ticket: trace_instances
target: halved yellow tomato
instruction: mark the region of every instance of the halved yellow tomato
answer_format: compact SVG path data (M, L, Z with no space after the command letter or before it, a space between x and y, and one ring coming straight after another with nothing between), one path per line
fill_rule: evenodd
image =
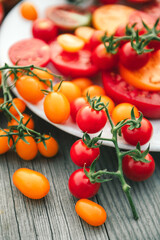
M59 44L63 49L64 50L68 52L76 52L80 50L84 47L85 42L81 39L74 35L70 34L62 34L58 36L57 39L57 40Z
M80 26L82 27L78 27L75 31L75 35L80 38L86 43L89 43L90 39L93 34L95 30L95 29L90 27L84 26Z

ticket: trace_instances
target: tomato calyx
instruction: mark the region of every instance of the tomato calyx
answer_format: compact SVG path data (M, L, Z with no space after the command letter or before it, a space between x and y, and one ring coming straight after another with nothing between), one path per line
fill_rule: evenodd
M113 36L114 35L107 37L109 36L104 35L102 38L102 42L103 42L107 52L109 53L116 54L120 45L120 43L126 41L130 41L131 43L132 48L139 54L146 53L154 51L154 49L149 49L145 47L153 40L155 40L160 41L160 39L159 35L160 31L158 25L159 23L159 19L157 19L153 27L154 28L149 28L145 23L143 20L142 23L145 30L145 34L139 34L140 32L140 30L135 30L136 23L134 23L131 27L127 26L126 25L126 29L125 36L119 36L121 37Z
M102 110L107 108L105 107L107 107L109 103L106 104L106 105L102 102L101 101L101 95L98 99L97 97L90 98L90 95L88 93L87 91L87 97L86 95L88 103L90 104L91 108L97 111L101 111Z
M90 135L86 132L85 132L82 137L82 140L87 147L90 148L98 148L103 144L101 143L96 143L102 138L100 138L102 134L102 131L97 137L91 138Z

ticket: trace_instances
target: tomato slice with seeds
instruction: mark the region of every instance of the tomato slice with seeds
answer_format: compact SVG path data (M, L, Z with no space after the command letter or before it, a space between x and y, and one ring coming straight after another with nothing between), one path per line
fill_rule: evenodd
M97 73L98 69L97 68L91 61L91 51L87 49L83 49L73 53L64 51L57 41L55 41L50 44L51 54L51 61L58 71L67 76L76 77L88 77L92 76Z
M143 114L146 117L155 119L160 118L160 92L156 91L154 92L141 90L136 88L131 85L128 84L119 74L113 73L103 72L102 76L104 89L105 89L106 95L110 97L117 103L127 102L132 104L136 106Z
M19 41L12 45L9 50L9 57L13 64L16 64L20 66L24 66L28 65L33 64L36 66L40 66L42 67L47 65L50 59L50 50L49 45L48 45L43 41L39 39L33 38L29 38L31 39L27 39Z

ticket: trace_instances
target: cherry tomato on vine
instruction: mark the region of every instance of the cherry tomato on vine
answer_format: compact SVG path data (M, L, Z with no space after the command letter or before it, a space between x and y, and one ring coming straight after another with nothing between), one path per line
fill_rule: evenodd
M33 20L37 19L38 15L37 11L35 7L32 3L28 2L23 2L20 6L20 10L21 14L25 19L29 20Z
M134 106L134 111L135 117L139 117L139 112L137 108L133 105L129 103L121 103L119 104L113 109L112 114L112 119L115 125L122 120L129 118L131 118L131 111Z
M4 98L0 98L0 105L4 103ZM1 108L0 111L1 112L2 112Z
M26 124L27 120L28 121L27 125L25 126L30 129L34 129L34 122L32 118L28 114L24 113L23 114L23 118L22 123L25 124ZM11 126L18 126L18 122L14 119L10 119L12 120L8 122L8 127ZM20 121L20 116L16 116L17 120Z
M57 26L50 20L46 18L40 19L41 18L37 19L33 22L32 29L32 33L35 39L36 38L40 39L46 42L48 42L54 40L56 38L58 31Z
M47 70L48 72L38 69L33 69L33 73L35 74L40 78L44 80L48 80L49 79L53 81L54 81L54 76L51 74L49 73L53 73L47 68ZM50 81L46 81L46 83L42 82L45 84L43 85L47 84L47 86L50 86Z
M102 43L102 42L101 38L105 35L105 31L99 30L95 30L92 35L89 42L90 47L92 50L96 48L98 45Z
M87 102L85 98L84 97L80 97L78 98L77 98L70 103L70 114L73 121L76 122L76 117L78 112L80 108L87 104Z
M44 111L47 117L51 122L56 123L58 124L63 123L69 118L70 112L70 104L68 100L65 96L65 95L60 92L51 92L45 97L44 104Z
M5 131L9 132L9 130L7 129L3 129L5 130L0 130L0 150L0 154L4 154L5 153L12 147L13 143L12 138L10 141L8 146L8 137L6 132ZM2 136L1 138L2 135L7 135L3 137Z
M21 113L23 113L24 112L26 108L26 104L25 103L22 99L18 98L14 98L13 101L13 102ZM17 111L13 105L11 105L11 107L9 109L10 113L14 115L14 116L18 116L19 115Z
M50 136L51 137L49 139L45 140L46 148L45 147L43 143L44 142L41 142L37 143L38 149L41 154L42 155L46 157L52 157L56 155L58 151L59 147L57 142L54 138ZM49 136L50 135L45 135L46 138L48 138Z
M81 199L79 200L78 200L75 206L75 209L78 215L85 221L89 224L93 226L99 226L103 224L106 220L107 216L106 212L104 208L98 204L90 200L86 199Z
M122 165L123 171L125 176L129 179L135 181L143 181L149 178L153 173L155 169L155 163L153 157L148 153L145 158L147 160L151 162L147 162L135 161L131 156L127 155L123 158Z
M112 114L112 112L115 106L115 104L111 98L105 95L102 95L101 98L101 102L105 104L105 105L108 104L107 108L108 108L109 113ZM97 98L99 97L101 96L97 96Z
M21 168L17 170L16 170L13 175L13 181L14 185L18 188L19 191L27 197L33 199L40 199L47 195L50 189L50 185L48 179L42 174L36 171L29 169L25 168Z
M76 121L80 129L84 132L91 133L95 133L101 130L105 125L107 121L107 116L104 110L102 110L98 111L91 108L91 106L87 105L89 106L85 106L80 109L77 114Z
M72 145L72 146L70 150L70 155L71 159L76 165L80 167L84 167L84 163L86 167L89 167L92 163L100 154L100 150L97 146L97 148L89 147L84 143L82 139L78 140Z
M91 183L87 176L85 174L83 169L79 169L75 171L71 174L68 184L71 194L77 198L81 199L84 198L90 198L94 196L98 191L100 187L100 183ZM85 169L88 171L89 171L89 169Z
M105 47L103 43L99 45L94 49L91 59L93 63L94 64L101 70L110 70L117 66L118 60L118 54L112 54L107 52Z
M63 93L68 100L70 102L74 101L76 98L81 97L81 89L75 84L70 81L64 81L64 83L63 81L59 90L60 93ZM56 91L57 91L59 87L60 83L56 83L58 84L55 84L53 88L55 92Z
M28 143L25 142L21 139L18 140L16 144L16 151L19 156L24 160L31 160L35 158L38 152L38 149L37 144L32 136L24 136L25 139Z
M29 102L33 104L35 104L39 102L44 96L44 95L41 90L44 89L43 84L38 80L34 77L26 76L21 76L16 82L16 86L17 90L22 97Z
M75 34L75 35L81 39L87 44L89 43L91 37L95 30L96 29L86 26L82 26L77 28L76 27Z
M132 130L129 129L129 125L127 125L123 126L121 130L122 130L122 135L126 142L132 145L136 146L138 142L142 145L146 144L150 139L152 135L153 131L153 128L151 122L145 118L143 118L141 122L141 126L140 128L136 128Z
M123 45L119 50L119 53L120 63L124 65L127 69L133 70L137 70L137 69L141 68L146 65L147 61L148 62L151 55L151 53L150 52L146 53L138 54L132 47L130 42L128 42L124 44Z

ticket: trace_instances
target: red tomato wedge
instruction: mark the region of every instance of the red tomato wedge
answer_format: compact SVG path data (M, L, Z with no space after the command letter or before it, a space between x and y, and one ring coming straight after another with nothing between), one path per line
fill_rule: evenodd
M16 65L23 66L33 64L36 66L40 66L42 67L47 65L50 59L50 50L49 45L48 45L43 41L39 39L33 38L29 38L31 39L27 39L19 41L12 45L9 50L9 57L13 64L18 64Z
M130 85L126 82L123 79L119 74L103 72L102 76L104 88L107 96L108 95L110 97L117 103L127 102L132 104L136 106L143 114L146 117L155 119L160 118L160 92L154 92L141 90L134 87Z
M0 5L0 24L2 20L4 15L4 12L3 7L1 2Z
M57 41L55 41L50 44L51 54L51 61L58 71L63 74L67 76L76 77L88 77L92 76L97 73L98 70L96 66L91 63L91 51L87 49L83 49L77 52L75 52L73 53L64 51Z

